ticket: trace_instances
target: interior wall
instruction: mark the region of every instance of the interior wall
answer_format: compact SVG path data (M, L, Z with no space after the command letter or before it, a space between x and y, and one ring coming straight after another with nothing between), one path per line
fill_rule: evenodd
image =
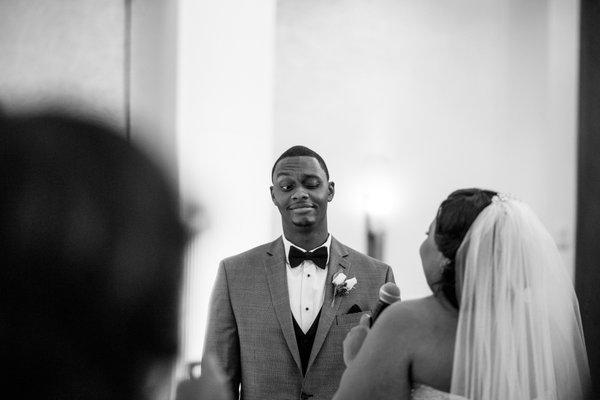
M174 181L178 179L177 145L177 59L178 1L148 0L139 1L125 0L124 3L129 16L126 26L128 38L125 51L128 57L126 90L128 97L131 139L136 143L145 147L163 167Z
M187 273L184 309L183 362L201 359L209 298L220 260L271 240L271 201L269 191L273 135L272 128L273 57L275 17L275 1L248 2L241 0L223 0L217 1L181 0L179 12L178 123L178 139L180 187L186 204L202 207L189 218L199 233L191 243L186 265Z
M414 2L349 0L341 2L278 0L277 15L274 129L274 155L295 144L306 144L324 156L336 185L336 196L330 207L330 231L343 242L359 250L366 251L365 212L374 213L385 232L384 260L392 265L404 299L430 294L421 270L418 248L440 202L454 189L465 187L485 187L513 194L531 204L557 241L568 266L572 270L575 198L577 2L573 0L499 1L460 0L449 3L432 0ZM272 230L278 231L277 217Z
M51 105L64 107L72 111L92 113L124 130L126 126L125 55L125 9L123 0L67 0L57 1L35 0L2 0L0 6L0 107L8 111L17 111Z

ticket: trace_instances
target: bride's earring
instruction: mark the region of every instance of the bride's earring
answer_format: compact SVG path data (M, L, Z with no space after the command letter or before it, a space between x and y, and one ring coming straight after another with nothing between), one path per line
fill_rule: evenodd
M441 264L439 268L440 277L443 276L446 269L450 263L451 262L450 259L446 258L445 258L443 262Z

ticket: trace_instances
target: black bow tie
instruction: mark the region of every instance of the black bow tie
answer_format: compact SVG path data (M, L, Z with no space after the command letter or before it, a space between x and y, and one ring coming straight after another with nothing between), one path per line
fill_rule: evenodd
M304 252L296 247L291 245L289 252L288 258L291 267L294 268L298 266L305 260L311 260L320 268L325 270L326 266L328 255L328 250L326 246L319 247L317 250Z

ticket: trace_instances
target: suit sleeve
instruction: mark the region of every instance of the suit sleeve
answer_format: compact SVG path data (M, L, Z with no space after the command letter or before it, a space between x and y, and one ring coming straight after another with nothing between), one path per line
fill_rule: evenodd
M209 311L209 316L204 349L204 357L210 354L215 360L224 373L226 386L230 392L230 399L239 399L239 388L241 377L240 352L239 339L237 325L231 304L227 274L223 260L220 264L210 302Z

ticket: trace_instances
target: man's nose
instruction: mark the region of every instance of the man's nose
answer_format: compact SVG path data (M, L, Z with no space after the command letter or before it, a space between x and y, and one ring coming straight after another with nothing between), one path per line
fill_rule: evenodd
M294 200L295 201L308 199L308 193L301 188L297 189L292 195L292 200Z

